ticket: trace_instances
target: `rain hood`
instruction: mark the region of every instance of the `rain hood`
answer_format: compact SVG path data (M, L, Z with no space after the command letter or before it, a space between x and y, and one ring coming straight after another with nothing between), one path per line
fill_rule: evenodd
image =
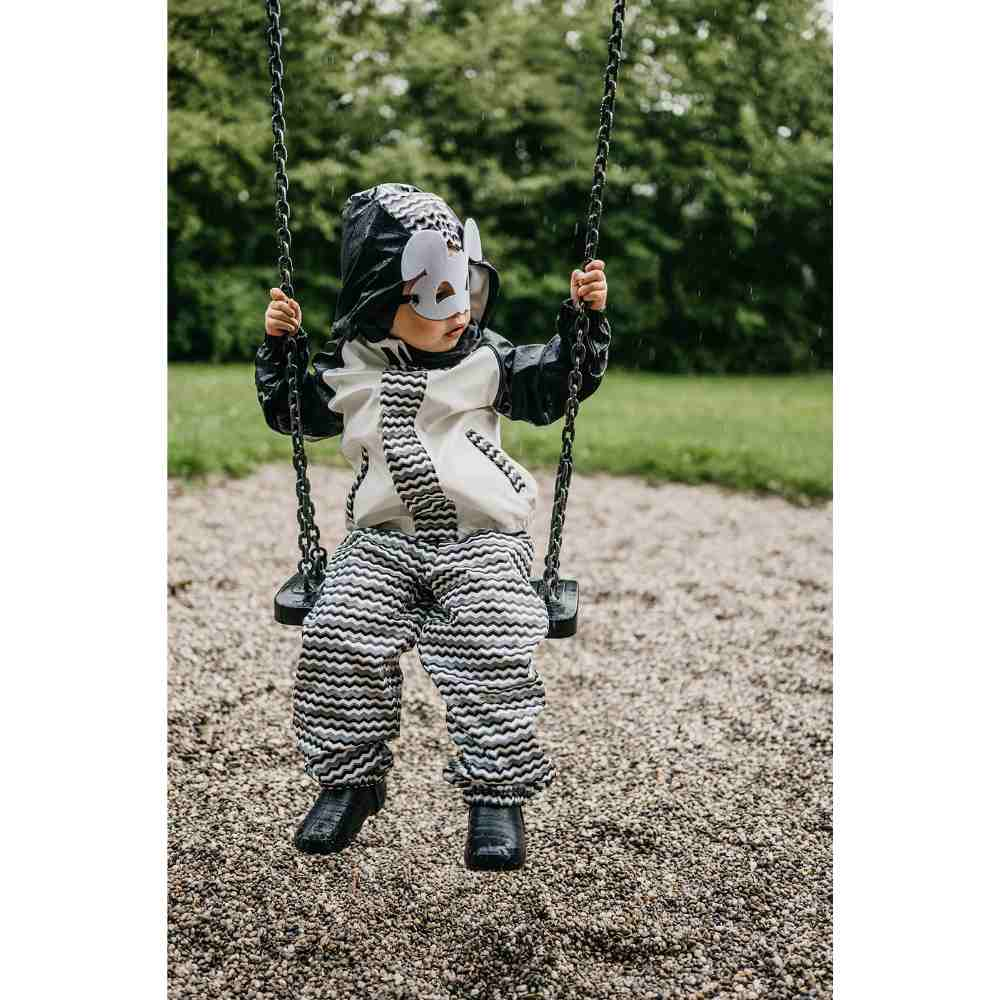
M342 290L338 299L332 335L343 342L361 337L374 343L387 338L404 286L401 267L403 251L412 234L423 229L435 229L455 248L464 248L464 228L458 217L440 197L408 184L386 183L351 195L344 206L341 263ZM499 275L491 263L470 263L470 322L456 345L446 352L431 353L409 348L409 352L416 360L438 367L456 362L477 347L495 309L500 285Z

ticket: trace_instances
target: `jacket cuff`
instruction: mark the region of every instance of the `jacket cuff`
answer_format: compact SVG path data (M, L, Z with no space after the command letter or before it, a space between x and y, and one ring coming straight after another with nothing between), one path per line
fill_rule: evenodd
M605 362L610 343L610 325L605 311L587 310L588 324L585 333L585 343L588 349L588 353L595 362L603 357ZM557 325L566 355L569 356L569 349L575 329L576 317L576 309L571 298L563 300L560 309Z
M278 337L265 334L262 349L273 358L280 360L286 358L289 352L289 343L292 338L287 335Z
M559 319L561 325L565 324L571 331L575 325L576 309L574 304L572 298L567 298L561 303ZM602 311L593 310L589 308L585 310L591 331L600 326L606 317L606 313Z

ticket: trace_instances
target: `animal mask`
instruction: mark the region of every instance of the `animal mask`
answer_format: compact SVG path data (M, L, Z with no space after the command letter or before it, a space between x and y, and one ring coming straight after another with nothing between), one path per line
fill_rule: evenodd
M470 309L470 263L483 261L480 235L475 221L470 218L464 223L464 249L449 255L448 245L440 232L433 229L425 229L412 233L402 253L401 270L404 281L418 278L412 289L409 300L411 306L422 317L433 320L443 320ZM479 293L483 278L477 267L474 279L478 287L472 290Z

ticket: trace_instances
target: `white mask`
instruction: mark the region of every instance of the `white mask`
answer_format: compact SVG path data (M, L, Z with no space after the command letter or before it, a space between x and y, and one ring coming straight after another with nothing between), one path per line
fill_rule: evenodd
M411 291L410 305L422 317L433 320L442 320L470 309L470 263L483 261L480 235L475 221L471 218L466 220L464 227L464 249L450 255L447 243L439 231L432 229L419 230L411 235L404 249L401 264L402 278L406 281L417 279ZM477 274L477 283L483 279Z

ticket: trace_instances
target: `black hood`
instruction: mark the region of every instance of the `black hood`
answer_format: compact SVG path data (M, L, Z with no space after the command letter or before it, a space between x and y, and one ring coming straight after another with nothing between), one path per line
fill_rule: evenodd
M401 274L402 253L412 233L422 229L438 229L449 243L457 247L464 246L464 227L450 207L436 195L407 184L386 183L351 195L344 206L341 263L342 288L338 300L332 334L343 341L363 337L371 342L387 338L404 283ZM466 354L490 320L495 308L500 285L499 275L491 263L472 264L483 269L489 279L483 283L483 292L470 303L471 322L455 347L441 355L429 355L440 363L458 359ZM428 358L427 352L418 352L421 359Z

